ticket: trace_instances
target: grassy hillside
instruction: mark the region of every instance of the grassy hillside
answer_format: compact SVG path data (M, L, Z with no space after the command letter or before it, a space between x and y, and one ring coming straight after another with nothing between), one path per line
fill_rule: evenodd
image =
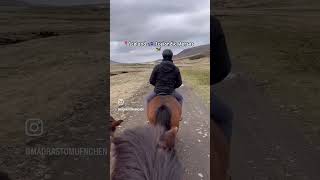
M185 49L176 55L175 54L174 59L179 59L188 57L192 57L198 55L202 55L204 57L210 55L210 46L209 44L207 45L202 45L190 48Z
M205 104L209 106L210 102L210 61L209 63L210 58L207 56L208 57L204 57L197 59L192 60L188 59L183 59L179 61L175 62L176 64L180 69L183 81L185 83L191 86L194 90L202 99L205 103Z

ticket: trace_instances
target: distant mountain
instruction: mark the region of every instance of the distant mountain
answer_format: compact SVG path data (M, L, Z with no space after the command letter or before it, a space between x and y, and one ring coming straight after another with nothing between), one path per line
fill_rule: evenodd
M121 64L121 63L116 61L110 60L110 64Z
M174 60L190 57L195 56L210 56L210 44L206 44L208 45L203 45L190 48L186 49L185 49L173 57Z
M26 6L29 4L25 2L24 1L14 0L0 0L0 6Z
M202 45L186 49L182 50L181 52L176 55L173 56L173 60L177 60L187 58L193 58L197 59L197 57L205 57L210 56L210 44L206 44L208 45ZM158 63L162 61L162 59L159 59L154 61L156 63Z

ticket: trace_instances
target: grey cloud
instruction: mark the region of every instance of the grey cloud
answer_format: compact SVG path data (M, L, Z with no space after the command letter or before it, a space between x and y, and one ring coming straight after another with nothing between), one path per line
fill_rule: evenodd
M195 45L208 44L209 42L210 26L210 11L209 0L200 0L196 1L192 0L178 0L174 1L168 0L161 1L149 0L141 0L137 1L131 0L111 0L110 6L111 10L111 59L126 62L149 61L161 58L161 53L155 51L155 47L127 47L123 42L124 40L139 41L191 41L195 43ZM184 48L171 48L175 53L180 51Z

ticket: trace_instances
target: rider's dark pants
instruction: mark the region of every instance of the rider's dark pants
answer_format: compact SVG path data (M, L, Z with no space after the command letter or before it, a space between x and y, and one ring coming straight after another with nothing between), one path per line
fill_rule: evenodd
M173 95L182 106L183 100L183 98L181 94L175 90L174 90L172 94L172 97ZM158 95L153 91L146 97L146 102L148 103L156 96Z
M229 143L230 143L232 134L232 127L233 113L231 109L216 96L212 94L211 95L211 115L217 125L219 125L219 127L221 127Z

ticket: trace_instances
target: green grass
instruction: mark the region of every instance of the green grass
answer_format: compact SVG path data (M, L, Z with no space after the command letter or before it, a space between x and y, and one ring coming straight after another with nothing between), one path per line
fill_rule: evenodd
M193 68L182 68L182 70L181 71L183 80L186 81L187 84L191 85L194 90L195 90L197 94L201 96L206 104L207 105L211 104L210 103L210 70L207 68L202 68L197 69Z

